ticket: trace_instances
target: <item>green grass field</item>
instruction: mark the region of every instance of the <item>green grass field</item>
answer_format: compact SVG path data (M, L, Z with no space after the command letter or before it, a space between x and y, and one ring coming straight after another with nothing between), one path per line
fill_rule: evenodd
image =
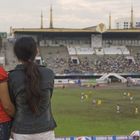
M140 129L140 112L138 114L135 114L135 107L138 107L140 111L140 90L136 88L132 89L90 89L70 88L66 88L64 89L58 88L54 90L53 100L52 98L53 113L57 122L56 135L57 137L62 136L80 136L85 135L89 136L94 135L129 135L132 131ZM124 92L129 93L133 96L133 103L130 103L130 100L128 96L124 96L123 94ZM88 94L88 98L81 102L81 93ZM101 100L102 102L100 105L94 104L92 102L93 99L97 100ZM120 106L120 113L116 113L116 105L119 104Z

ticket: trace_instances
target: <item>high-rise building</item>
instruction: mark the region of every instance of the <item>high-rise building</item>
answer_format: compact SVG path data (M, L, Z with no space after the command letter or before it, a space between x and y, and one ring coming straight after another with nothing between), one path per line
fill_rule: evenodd
M120 29L125 29L136 28L140 28L140 18L134 18L133 21L133 25L132 27L132 23L130 18L118 18L115 22L115 28Z
M134 16L133 5L131 5L131 13L130 17L124 18L118 18L115 22L116 28L119 29L131 29L140 28L140 18L135 18Z

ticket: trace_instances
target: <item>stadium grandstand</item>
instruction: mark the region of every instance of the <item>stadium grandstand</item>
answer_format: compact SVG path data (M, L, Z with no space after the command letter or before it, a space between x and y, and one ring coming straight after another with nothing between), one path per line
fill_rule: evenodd
M38 44L40 50L40 54L44 60L47 65L54 70L56 74L81 73L79 74L92 73L90 74L97 73L108 73L112 72L117 73L138 73L140 70L140 42L139 38L140 34L140 29L129 29L125 30L109 29L103 32L102 31L105 26L103 23L101 29L97 28L79 29L59 29L55 28L51 29L13 29L13 32L16 39L22 36L31 36L35 39ZM12 60L8 60L15 62L14 58ZM9 47L5 49L13 49Z

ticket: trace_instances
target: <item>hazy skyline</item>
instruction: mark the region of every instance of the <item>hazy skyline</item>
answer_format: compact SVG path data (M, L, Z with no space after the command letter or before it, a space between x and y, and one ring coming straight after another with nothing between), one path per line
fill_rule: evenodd
M108 20L109 12L111 12L112 18L112 26L114 25L115 19L125 17L130 17L131 5L131 3L133 3L134 15L136 17L140 17L139 15L140 11L140 1L138 0L84 0L32 0L26 0L22 1L16 0L1 0L0 3L1 7L0 12L0 31L5 31L9 32L10 26L14 28L40 28L40 19L41 11L43 12L44 22L44 28L49 27L50 4L51 5L52 3L53 11L53 26L55 27L66 28L82 28L90 26L94 26L102 22L106 24L107 28L108 26Z

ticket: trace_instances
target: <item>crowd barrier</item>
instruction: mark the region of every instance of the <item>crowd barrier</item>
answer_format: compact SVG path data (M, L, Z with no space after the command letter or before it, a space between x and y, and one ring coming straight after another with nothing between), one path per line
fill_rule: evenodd
M56 140L135 140L134 137L130 136L82 136L80 137L66 137L56 138Z
M131 136L87 136L75 137L71 136L73 137L61 137L57 138L59 137L55 138L55 140L135 140L135 138ZM12 140L14 139L9 139Z

